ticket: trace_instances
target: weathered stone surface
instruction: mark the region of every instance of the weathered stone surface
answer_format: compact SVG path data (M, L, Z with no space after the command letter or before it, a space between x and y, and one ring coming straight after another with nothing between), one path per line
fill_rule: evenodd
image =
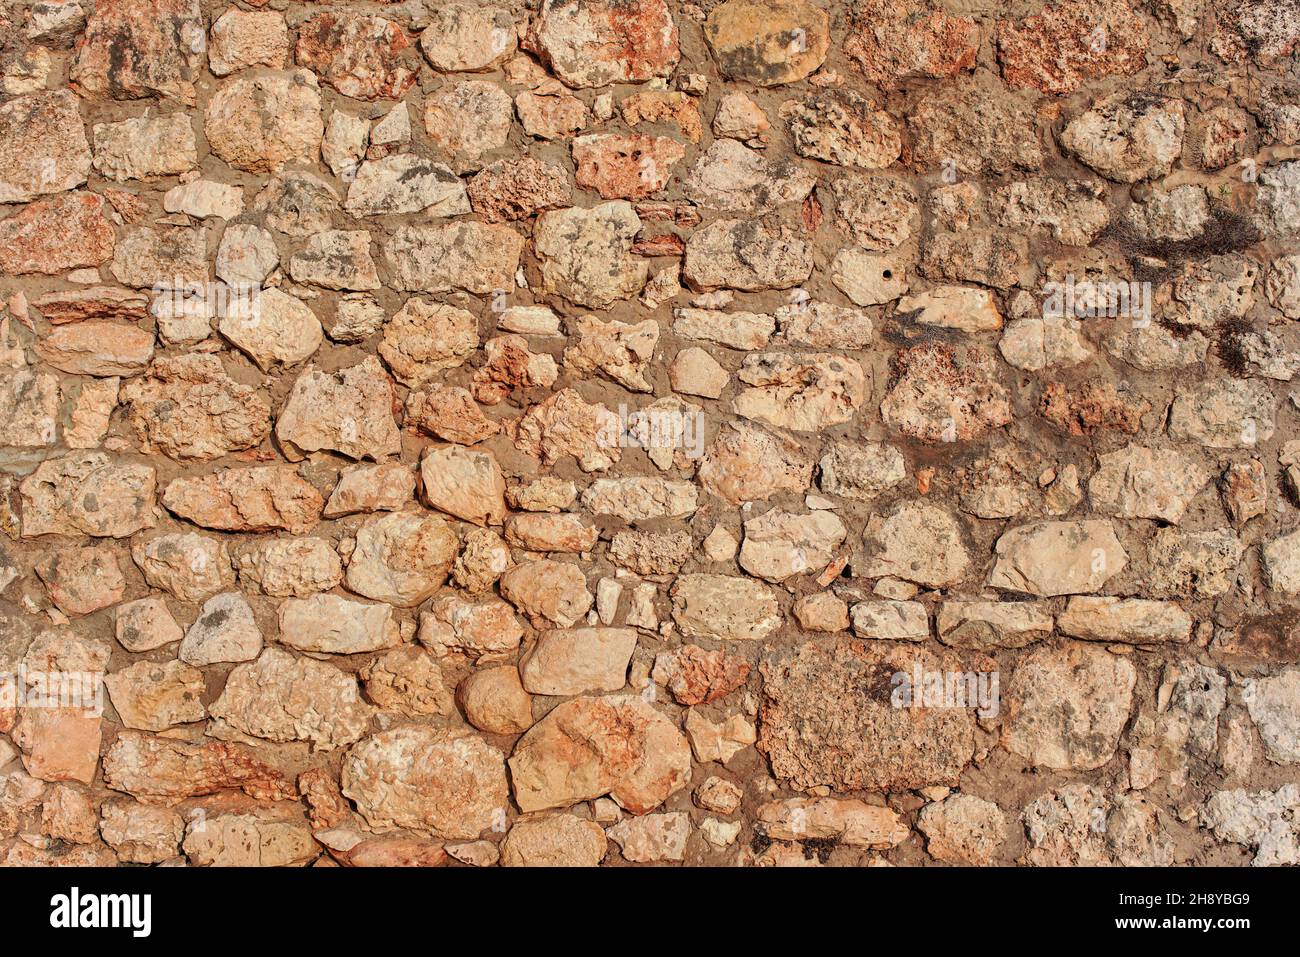
M704 309L682 308L674 310L673 332L681 337L720 343L734 349L743 350L759 349L767 345L776 327L775 316L746 312L725 312Z
M898 86L899 81L916 78L947 79L974 66L979 43L979 29L972 20L950 15L938 9L915 8L899 0L869 0L855 6L853 27L844 42L844 51L870 81L883 88Z
M718 219L693 232L687 242L682 275L692 289L703 291L726 288L748 291L791 288L806 280L813 269L811 246L788 227L772 228L757 220Z
M615 515L627 521L638 521L661 517L680 518L694 512L698 501L695 490L689 483L649 477L632 477L621 479L597 479L582 494L583 506L596 515Z
M145 802L172 806L187 798L239 789L257 800L291 800L297 796L292 782L279 770L257 759L253 751L244 745L219 742L192 744L133 731L124 731L104 755L103 773L106 786L129 794Z
M826 58L830 45L829 18L822 8L806 0L729 0L714 9L705 23L705 36L710 49L722 72L731 79L741 80L765 87L796 82L812 74Z
M573 208L542 213L538 218L534 232L534 248L540 260L544 289L580 305L601 309L636 294L646 283L649 265L630 257L632 241L641 228L641 221L628 202L615 200L586 209Z
M94 321L59 327L37 343L36 351L46 363L61 371L77 375L89 375L105 377L138 375L147 369L154 353L154 337L150 332L124 324Z
M857 602L852 609L852 622L854 634L859 637L880 640L909 641L924 641L930 637L930 625L926 607L919 602L909 601L881 600Z
M972 351L961 357L944 344L918 346L898 351L893 360L894 382L881 405L881 416L887 425L905 435L927 442L967 441L1010 422L1012 414L1006 391L994 377L993 363L986 353Z
M996 562L988 580L992 587L1044 596L1077 594L1095 591L1127 565L1128 557L1109 522L1091 520L1074 522L1048 521L1019 526L1003 534L995 545Z
M1268 584L1274 590L1288 594L1300 594L1300 531L1282 535L1261 545L1261 555Z
M242 11L233 7L214 20L209 36L208 51L209 70L219 77L252 66L265 66L278 69L285 67L290 51L288 28L283 15L274 11Z
M191 863L199 866L232 867L280 867L305 865L317 857L319 849L306 823L300 820L278 819L275 812L258 812L245 814L220 814L189 825L182 847Z
M96 124L92 130L94 142L94 167L103 177L119 182L135 179L150 180L183 174L195 168L198 162L194 131L189 116L181 111L156 117L137 117L113 123Z
M606 855L607 841L605 833L598 824L578 818L570 814L557 814L519 820L510 830L501 846L501 865L505 867L596 867Z
M1181 152L1184 129L1184 107L1181 101L1166 98L1119 93L1095 103L1092 108L1069 122L1061 134L1061 145L1094 171L1118 182L1131 183L1165 175Z
M253 468L231 469L196 478L182 478L172 481L163 492L162 503L169 511L202 527L226 531L262 532L283 529L299 534L309 531L319 519L324 500L314 487L299 476L296 470L287 466L262 466Z
M625 685L627 668L637 642L637 632L630 628L605 628L595 627L544 631L530 650L521 657L519 667L524 689L530 693L567 696L595 692L619 691Z
M443 164L407 152L360 164L348 190L345 207L349 212L359 216L423 212L431 216L449 216L469 212L470 206L465 186L452 170Z
M379 16L369 16L331 11L319 14L304 23L299 29L295 52L296 63L318 73L324 82L346 96L359 99L399 99L415 81L415 73L401 61L401 52L411 45L406 33L396 24Z
M412 298L384 325L384 336L377 350L400 382L414 388L425 386L438 378L440 373L460 365L479 345L476 318L470 313L450 305Z
M1044 603L1027 602L967 601L945 600L940 607L937 620L939 640L948 645L986 650L999 647L1018 648L1050 636L1054 627L1054 616Z
M690 574L679 577L671 590L674 620L688 637L719 640L763 639L783 624L775 593L767 586L749 579L713 574Z
M403 291L439 293L460 289L480 295L487 295L512 288L523 244L522 236L508 227L464 221L431 226L416 225L399 227L384 247L384 253L392 269L394 286Z
M639 863L663 861L683 861L686 854L687 842L691 829L690 816L682 812L672 812L625 819L606 831L609 838L619 845L622 855L626 860Z
M1120 599L1108 597L1073 596L1057 619L1057 629L1063 634L1087 640L1144 644L1168 641L1188 641L1191 637L1193 622L1190 616L1176 603L1139 599Z
M1168 424L1169 435L1174 439L1193 442L1215 449L1249 447L1268 440L1274 432L1276 402L1266 385L1258 382L1236 379L1204 381L1190 390L1177 392L1170 410Z
M504 146L510 132L513 113L511 97L492 82L478 80L450 83L425 100L424 124L431 141L444 154L449 156L453 167L459 172L476 171L484 165L483 156Z
M796 444L756 426L743 422L734 422L722 429L714 443L705 453L697 473L701 486L708 492L734 505L747 501L764 500L781 491L803 492L811 481L813 464Z
M545 0L528 38L528 47L537 52L567 85L580 88L605 86L612 83L643 83L655 77L666 76L679 60L678 31L670 10L664 0L633 0L625 4L602 0L582 0L576 3Z
M421 458L419 496L425 504L477 525L500 524L505 516L505 480L497 460L490 452L478 451L455 445L450 445L439 448L430 447Z
M893 810L850 799L820 798L796 798L783 801L773 801L760 806L757 813L760 826L769 838L786 841L831 840L851 846L883 849L895 846L908 836L908 828Z
M163 731L176 725L202 720L206 713L201 699L206 687L201 671L180 661L154 662L141 661L106 676L104 682L114 708L126 727L155 732Z
M282 538L264 542L248 553L239 556L238 563L240 581L260 588L265 594L277 597L307 597L318 592L330 590L341 582L342 566L337 552L324 540L316 538Z
M227 376L217 356L191 354L155 359L147 375L130 381L122 388L122 400L128 407L132 425L144 453L160 452L174 459L211 459L260 444L270 433L270 408L254 388L239 383Z
M1014 169L1037 170L1043 166L1044 156L1032 119L1033 113L1020 98L1007 95L1004 89L973 81L938 88L922 96L908 116L908 126L914 138L914 161L924 168L940 170L946 166L967 175L1008 172ZM970 116L980 116L983 122L968 122Z
M795 149L801 156L845 166L871 170L888 167L899 157L902 147L901 136L891 116L873 101L847 90L828 90L782 106L782 115L787 119Z
M819 462L819 487L825 493L862 501L870 501L903 481L906 476L906 463L901 453L895 447L882 443L837 442Z
M1273 791L1264 790L1254 793L1241 789L1218 791L1209 798L1201 812L1201 822L1221 839L1255 849L1254 866L1294 865L1300 858L1296 845L1297 833L1293 823L1295 808L1300 805L1300 786L1288 784Z
M136 540L132 545L132 557L149 584L166 590L183 601L201 601L234 584L229 555L224 541L190 532L165 534L146 540Z
M925 673L959 667L954 659L910 646L836 639L804 644L786 661L766 661L761 667L765 680L758 747L768 758L776 776L794 788L803 789L825 785L835 790L895 790L953 784L974 753L974 719L969 709L897 707L890 700L901 685L890 675L911 673L918 665Z
M1090 770L1104 765L1113 755L1129 716L1137 671L1126 659L1096 647L1068 642L1062 646L1037 648L1019 661L1007 684L1007 719L1002 732L1003 745L1038 768Z
M1122 518L1146 518L1177 524L1192 500L1209 481L1210 476L1202 467L1174 450L1158 450L1130 444L1125 449L1099 455L1099 467L1089 481L1088 490L1094 511Z
M964 542L961 525L951 513L936 506L920 503L907 503L897 507L886 515L874 518L869 522L865 532L869 556L862 573L868 577L897 577L929 587L946 587L961 582L967 574L971 560Z
M476 173L467 186L468 199L474 210L490 223L523 220L543 211L569 206L572 200L572 190L566 174L557 167L527 157L516 160L501 160Z
M470 602L452 594L434 600L428 612L421 613L418 641L438 656L460 655L477 660L485 657L494 660L510 655L520 644L524 629L506 602L494 599L479 603Z
M199 219L210 218L233 219L244 210L243 189L209 180L196 180L167 191L163 198L163 206L167 212L184 214Z
M509 762L515 803L526 812L569 806L575 802L609 795L622 807L637 815L651 811L688 783L691 753L685 738L670 721L638 697L616 696L603 698L580 697L559 705L520 739Z
M8 426L8 433L2 441L5 446L24 448L45 448L53 444L58 436L61 400L59 378L49 373L34 373L27 370L17 370L10 374L0 373L0 414ZM81 447L65 435L65 440L74 448Z
M599 530L582 518L573 514L555 515L513 515L508 521L505 532L506 541L513 546L537 552L566 552L577 553L590 552L598 539Z
M794 575L819 571L827 565L848 533L844 525L832 512L820 511L800 515L774 509L744 523L744 538L738 560L741 567L752 575L773 582L780 582Z
M727 654L723 650L709 651L694 645L688 645L671 652L663 652L656 656L652 675L653 681L664 685L677 702L684 705L706 704L724 697L744 685L751 671L750 664L743 658Z
M416 480L414 472L397 462L375 465L358 465L344 469L324 508L324 518L335 518L358 513L399 510L412 499Z
M942 801L925 805L918 816L917 827L926 836L926 849L935 858L954 865L989 866L1009 836L1008 818L996 804L969 794L959 793L950 795Z
M279 608L279 641L300 651L333 654L351 654L378 650L397 646L402 640L390 606L352 601L330 594L317 594L305 599L289 598Z
M204 22L198 0L160 0L153 2L138 0L115 0L97 6L87 21L85 33L72 66L70 80L83 95L135 99L156 95L176 99L191 105L195 102L194 81L204 47Z
M252 660L262 650L263 638L248 604L240 592L225 592L207 600L187 632L178 652L180 660L192 665L201 666L223 662L236 662Z
M157 474L153 468L139 464L119 464L105 454L98 452L76 452L60 458L47 459L19 485L22 508L22 537L27 538L48 534L87 535L98 537L124 538L155 524L153 506Z
M259 291L256 296L238 299L227 308L221 317L218 327L220 333L248 355L264 371L277 364L292 365L310 358L319 347L323 339L322 327L312 310L302 300L273 288Z
M177 290L194 283L204 284L208 278L206 259L206 234L203 228L193 229L181 226L159 227L140 227L126 233L116 244L110 270L118 281L128 286L161 290Z
M114 553L105 547L62 549L47 556L34 570L47 587L51 599L60 611L73 617L80 617L114 604L122 598L126 584Z
M37 92L15 97L0 106L0 166L5 170L0 175L0 202L26 202L39 196L69 190L85 183L91 167L91 155L75 94L62 90L51 92Z
M252 173L275 173L294 160L312 161L319 148L323 132L320 95L316 75L308 70L270 70L258 69L225 81L212 96L204 115L204 133L213 152L232 167Z
M371 355L359 363L338 372L330 373L310 367L298 377L276 422L275 434L289 458L296 460L321 449L334 450L355 459L369 458L377 461L400 450L400 438L393 416L393 386L378 360Z
M444 685L442 671L429 653L417 647L404 646L387 652L367 665L360 674L365 686L367 698L382 710L396 710L411 717L449 713L452 709L452 696Z
M369 726L372 709L361 700L355 678L325 663L296 657L276 648L268 648L254 662L237 666L230 674L220 697L211 704L210 713L213 718L243 734L278 742L303 740L311 742L314 750L328 751L347 746L361 738Z
M127 863L156 864L176 856L185 829L184 820L180 814L167 808L141 804L128 800L112 800L104 803L100 810L99 830L106 844L113 848L120 860Z
M506 571L500 582L501 594L530 618L547 620L563 628L573 626L591 607L593 598L586 584L586 577L577 565L542 559L517 565Z
M736 377L749 386L736 396L732 406L739 415L796 431L817 431L850 420L864 400L867 388L865 376L859 364L854 360L831 354L814 353L795 355L784 353L763 353L746 357Z
M421 512L402 511L370 518L356 533L355 545L348 564L346 582L349 589L368 598L404 607L417 605L429 598L446 581L459 549L459 540L454 530L441 518Z
M0 222L0 272L12 275L36 274L53 275L70 269L99 266L112 258L115 235L102 198L87 192L77 192L34 202Z
M163 600L158 597L147 597L119 605L115 610L114 625L116 640L130 652L146 652L180 640L184 635Z
M601 133L573 138L571 149L576 168L575 179L578 187L594 190L606 199L642 199L664 188L672 174L672 168L685 156L685 148L673 138L635 134L631 135Z
M511 55L516 49L515 27L509 10L501 6L482 6L456 0L434 11L427 26L420 35L419 46L425 57L435 69L445 72L479 72L492 68Z
M1019 21L1003 20L998 23L998 54L1004 78L1015 86L1034 88L1051 95L1069 94L1088 81L1104 76L1133 74L1145 68L1149 37L1147 25L1124 0L1067 0Z
M380 732L359 742L345 756L342 771L342 792L356 803L358 811L374 829L408 828L443 838L473 839L504 815L508 797L504 755L472 732L458 729L440 730L423 726L406 726Z

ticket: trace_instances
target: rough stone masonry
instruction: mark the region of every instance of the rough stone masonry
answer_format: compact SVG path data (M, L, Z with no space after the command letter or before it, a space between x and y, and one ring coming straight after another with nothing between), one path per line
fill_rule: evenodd
M9 865L1123 865L1300 864L1300 0L374 0L8 0L0 12L0 861Z

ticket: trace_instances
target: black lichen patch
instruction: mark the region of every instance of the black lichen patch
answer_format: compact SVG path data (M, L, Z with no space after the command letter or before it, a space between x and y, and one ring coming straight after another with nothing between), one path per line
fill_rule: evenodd
M839 836L824 838L812 838L803 840L799 842L803 850L805 859L811 860L815 856L822 865L827 864L834 849L840 845L841 841Z
M1229 253L1240 252L1260 241L1261 235L1256 227L1243 215L1221 207L1214 207L1210 220L1198 235L1184 240L1152 239L1143 235L1129 223L1122 220L1111 223L1096 240L1097 244L1114 243L1127 258L1136 281L1157 283L1165 281L1177 272L1183 263Z
M1251 324L1245 320L1237 318L1222 321L1216 326L1215 336L1219 358L1226 370L1234 377L1243 378L1248 375L1248 359L1243 342L1244 337L1253 331Z

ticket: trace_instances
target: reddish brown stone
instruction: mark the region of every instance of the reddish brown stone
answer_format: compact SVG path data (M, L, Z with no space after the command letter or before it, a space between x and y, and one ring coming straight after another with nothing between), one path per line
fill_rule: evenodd
M163 505L170 511L203 527L227 531L260 532L284 529L303 535L318 522L323 506L323 499L315 487L297 475L296 470L289 466L261 466L252 468L234 469L200 477L176 479L168 485L162 496Z
M115 241L113 226L105 213L103 198L92 193L80 192L33 202L13 216L0 222L0 272L12 275L35 274L51 275L78 268L99 266L112 258Z
M322 81L347 96L359 99L400 99L415 81L415 71L402 63L401 53L412 45L399 26L381 17L328 12L317 15L300 28L295 54L298 63L316 72Z
M677 702L684 705L706 704L724 697L745 684L751 670L748 662L741 657L729 655L721 650L710 651L694 645L689 645L672 652L659 655L656 660L653 673L654 680L664 684Z
M1034 88L1053 95L1068 95L1087 81L1112 74L1132 75L1145 67L1150 34L1146 23L1122 0L1064 0L1020 21L1001 20L998 24L998 52L1005 79L1014 86Z
M472 178L467 187L467 192L474 210L490 223L527 219L541 211L571 205L572 189L563 169L526 157L516 160L504 160L487 167Z
M974 67L979 44L979 29L972 19L948 15L940 10L922 11L902 0L866 0L857 5L852 29L844 43L844 51L870 81L884 88L894 88L902 80L920 77L943 79Z
M671 176L672 167L683 158L686 149L672 138L630 134L598 134L575 139L571 147L576 166L576 182L580 187L596 190L604 198L642 199L664 188Z
M297 786L308 807L309 818L314 828L328 828L337 826L349 820L351 815L348 803L342 796L336 781L330 772L322 768L311 768L298 775Z
M148 316L149 298L143 294L135 291L110 287L94 287L84 290L53 291L37 298L32 304L50 324L60 324L95 319L137 322Z
M298 797L295 787L282 772L258 760L253 750L244 745L220 742L192 744L132 731L123 731L105 755L103 764L104 784L113 789L126 792L145 802L173 805L188 798L228 790L241 790L257 800L292 800Z
M670 10L664 0L545 0L525 45L543 57L559 77L570 87L599 87L614 83L642 83L658 76L667 76L677 64L680 55L678 31Z
M1132 400L1119 395L1112 383L1090 383L1080 388L1058 383L1049 383L1044 387L1039 406L1039 413L1049 421L1075 435L1085 435L1101 429L1113 429L1135 435L1141 427L1141 417L1150 410L1150 404L1141 399Z
M73 86L85 96L111 96L117 99L136 99L156 95L175 98L191 105L195 102L194 75L203 58L205 27L199 0L97 0L69 76Z

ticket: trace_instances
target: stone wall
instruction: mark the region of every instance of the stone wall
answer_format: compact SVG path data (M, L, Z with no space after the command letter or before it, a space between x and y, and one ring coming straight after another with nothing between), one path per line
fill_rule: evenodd
M872 0L287 2L283 0L9 0L0 24L0 857L5 863L374 864L1279 864L1300 862L1300 396L1290 384L1300 365L1300 7L1295 0Z

